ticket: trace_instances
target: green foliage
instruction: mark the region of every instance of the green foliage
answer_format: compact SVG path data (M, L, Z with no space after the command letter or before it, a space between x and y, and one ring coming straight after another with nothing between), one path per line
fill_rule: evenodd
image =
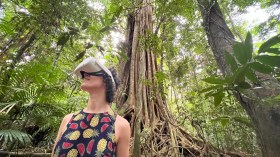
M280 67L280 61L279 63L280 57L280 56L276 56L264 55L259 55L261 56L257 56L256 59L257 60L264 64L268 65L272 67Z
M0 43L1 52L0 63L1 72L0 77L0 115L2 116L0 122L0 130L8 130L15 136L5 132L3 139L9 140L12 136L14 141L21 140L19 132L22 132L36 140L37 135L44 133L43 138L40 142L47 144L53 143L57 133L61 120L66 113L70 113L79 109L86 104L87 95L79 89L80 82L72 78L72 72L78 61L89 55L94 56L98 56L100 50L110 61L110 65L118 63L119 58L111 56L107 50L113 49L110 39L105 40L111 31L119 31L123 21L119 20L124 11L123 7L131 7L122 1L112 1L112 3L98 3L101 7L106 6L102 12L91 6L90 1L71 0L61 1L46 0L42 1L33 0L23 1L12 1L2 0L3 11L3 15L0 21L0 34L1 38ZM36 39L30 45L26 45L32 34L36 35ZM38 130L26 133L29 127L38 128ZM27 146L34 145L34 141L20 144ZM26 48L22 54L17 53L24 47ZM10 145L11 150L18 145ZM13 132L9 130L18 131L18 132Z
M233 3L240 7L242 9L247 7L248 6L252 5L258 1L254 0L245 0L247 1L239 0L233 0Z
M280 52L276 50L279 50L279 48L270 48L280 43L280 34L277 35L271 38L265 42L261 45L258 51L259 55L261 53L267 52L271 53L275 53L277 54Z
M217 106L221 103L223 98L225 95L223 91L220 91L214 94L212 94L214 98L214 105Z
M253 127L251 123L248 119L247 117L231 116L222 116L215 118L211 120L213 122L220 121L220 122L224 128L230 121L233 121L246 125L246 126L251 128Z
M226 79L210 76L212 77L209 77L202 80L204 81L211 84L224 84L228 81L224 80Z
M250 80L252 84L260 81L256 77L255 72L258 72L267 74L271 74L275 73L274 69L275 67L280 68L280 56L270 55L261 55L260 53L267 52L267 49L271 49L271 47L276 46L280 43L279 35L275 36L263 43L260 47L258 51L259 55L253 58L252 59L253 48L252 35L248 32L244 43L240 42L235 42L233 46L233 55L225 51L225 59L227 63L231 68L232 74L226 77L219 77L211 76L202 80L206 82L212 84L219 84L219 86L214 86L201 90L201 93L207 92L206 96L214 96L214 102L215 106L219 105L224 96L223 92L230 91L238 90L239 91L243 89L249 89L253 87L248 80Z
M31 142L32 137L28 134L20 131L18 130L13 130L10 129L6 130L0 130L0 144L2 143L4 145L9 145L7 144L15 143L25 145L30 144Z
M66 77L64 73L46 61L38 59L39 60L35 61L16 66L18 67L12 71L8 71L13 74L12 76L5 85L0 85L2 101L4 101L0 106L0 113L7 115L8 118L4 120L1 120L1 130L3 130L3 136L4 141L9 142L5 139L9 137L10 141L17 141L25 145L29 145L32 143L26 141L26 138L34 134L23 134L27 126L37 126L42 127L38 130L41 131L45 128L52 130L56 129L58 124L54 122L53 118L62 116L65 111L62 107L58 105L64 99L66 99L66 95L63 90L62 81ZM5 77L5 73L3 73L1 78ZM9 133L9 128L10 129L14 130ZM51 135L51 132L48 134ZM6 129L8 131L4 131Z
M159 83L160 81L162 83L163 81L164 83L167 78L166 74L160 71L156 73L155 76Z
M252 69L261 73L270 74L273 72L273 68L270 67L266 65L259 62L252 62L250 65L250 66ZM257 60L257 57L256 58Z
M238 67L237 63L235 59L229 52L225 52L225 58L226 62L231 66L229 67L233 70L231 71L236 71Z
M12 29L13 26L8 22L2 19L0 19L0 31L5 33L8 34L12 34L13 32L13 27Z
M4 0L4 16L0 23L1 36L0 45L1 49L0 66L1 70L0 79L0 109L1 113L0 129L7 132L3 138L10 142L10 138L27 146L31 145L26 140L22 141L24 135L34 138L42 132L46 131L47 135L43 142L53 143L62 118L66 114L81 108L86 104L87 95L79 89L80 82L72 78L70 74L79 61L86 56L103 56L108 62L108 66L117 65L119 60L124 61L128 60L127 50L130 46L124 41L117 44L117 48L113 46L111 32L125 33L127 15L142 5L128 0L96 1L66 0L62 2L57 0L42 0L14 1ZM219 77L214 59L206 43L205 33L201 25L201 21L195 1L183 0L175 0L167 1L157 0L152 3L154 11L153 22L154 27L159 32L148 32L148 37L142 40L141 44L150 48L152 52L156 54L156 58L160 71L155 74L156 79L162 86L162 94L166 96L170 108L178 116L177 120L185 127L196 136L195 128L202 127L204 132L203 136L212 143L222 149L234 148L254 152L254 134L249 126L250 124L243 109L237 104L228 91L240 89L247 89L252 87L252 82L258 82L254 72L272 73L275 69L261 60L257 60L253 55L252 36L248 34L244 43L235 42L236 54L225 53L226 59L234 73L228 77ZM24 47L31 34L36 34L36 39L16 61L15 59L20 48ZM279 50L274 45L266 48L267 55L278 54ZM243 8L253 3L253 1L232 1ZM25 130L27 126L40 127L34 132L27 134ZM199 89L209 97L214 97L214 102L208 99L204 99L199 93ZM90 5L94 3L101 6L101 11ZM203 82L201 78L212 75ZM11 61L15 61L14 68L11 68ZM207 88L205 81L213 85ZM154 82L146 81L146 85L150 85ZM118 114L123 114L124 110L118 110ZM191 120L185 121L189 115ZM116 103L112 107L116 110Z
M234 55L239 62L239 63L243 65L248 62L250 62L252 58L253 46L252 37L250 33L248 32L244 43L242 42L234 42L233 47L233 49Z

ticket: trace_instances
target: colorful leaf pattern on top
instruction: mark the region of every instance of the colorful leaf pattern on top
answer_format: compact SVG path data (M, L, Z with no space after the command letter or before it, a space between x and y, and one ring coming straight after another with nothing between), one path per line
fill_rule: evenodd
M102 156L111 157L115 157L116 155L115 127L114 125L115 119L117 115L114 111L110 110L108 112L100 113L85 113L82 108L79 112L75 112L67 125L66 129L63 133L55 148L54 153L55 151L55 156L60 157L66 156L69 157L78 157L82 156L87 157L91 156L92 157L104 157Z

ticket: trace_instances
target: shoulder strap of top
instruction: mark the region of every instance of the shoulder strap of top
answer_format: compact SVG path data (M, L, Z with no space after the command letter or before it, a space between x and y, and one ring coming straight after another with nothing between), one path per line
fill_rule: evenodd
M77 115L80 113L81 113L82 110L76 110L73 114L69 122L68 123L68 124L72 122L72 121L76 116Z
M79 109L81 110L76 110L73 115L73 116L78 114L82 112L83 109Z
M80 110L76 111L75 111L68 122L67 122L65 130L62 131L62 134L65 133L66 129L69 127L76 115L80 113L82 111Z
M108 112L110 116L114 119L116 118L117 114L110 106L110 108Z

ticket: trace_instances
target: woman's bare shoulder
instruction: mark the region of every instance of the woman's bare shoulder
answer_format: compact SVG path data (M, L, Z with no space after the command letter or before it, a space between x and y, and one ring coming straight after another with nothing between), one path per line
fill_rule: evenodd
M116 127L117 127L121 130L126 131L130 130L130 125L128 121L123 117L117 114L116 119L116 123L115 121L116 125L115 123Z
M63 119L64 120L70 120L74 113L68 113L70 114L66 114Z
M62 120L62 124L63 122L64 124L69 122L72 117L75 113L74 112L72 113L66 114Z
M119 144L123 145L123 143L129 143L131 132L130 125L128 121L128 120L123 117L119 115L117 115L115 123L116 131L115 129L116 137L116 141L119 146Z
M65 115L62 121L63 123L67 122L68 123L73 116L74 115L76 115L80 113L80 110L76 110L78 111L75 111Z
M117 114L116 118L116 122L122 125L129 125L129 122L127 121L128 120L123 117Z

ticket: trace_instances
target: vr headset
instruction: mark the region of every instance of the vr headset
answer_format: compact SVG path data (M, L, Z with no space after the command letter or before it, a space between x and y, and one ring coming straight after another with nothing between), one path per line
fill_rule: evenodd
M103 74L99 74L103 71L110 76L114 86L115 86L115 82L113 77L110 71L98 60L92 57L89 57L84 60L75 68L74 73L78 78L83 78L86 72L86 74L88 74L98 76L102 75Z

